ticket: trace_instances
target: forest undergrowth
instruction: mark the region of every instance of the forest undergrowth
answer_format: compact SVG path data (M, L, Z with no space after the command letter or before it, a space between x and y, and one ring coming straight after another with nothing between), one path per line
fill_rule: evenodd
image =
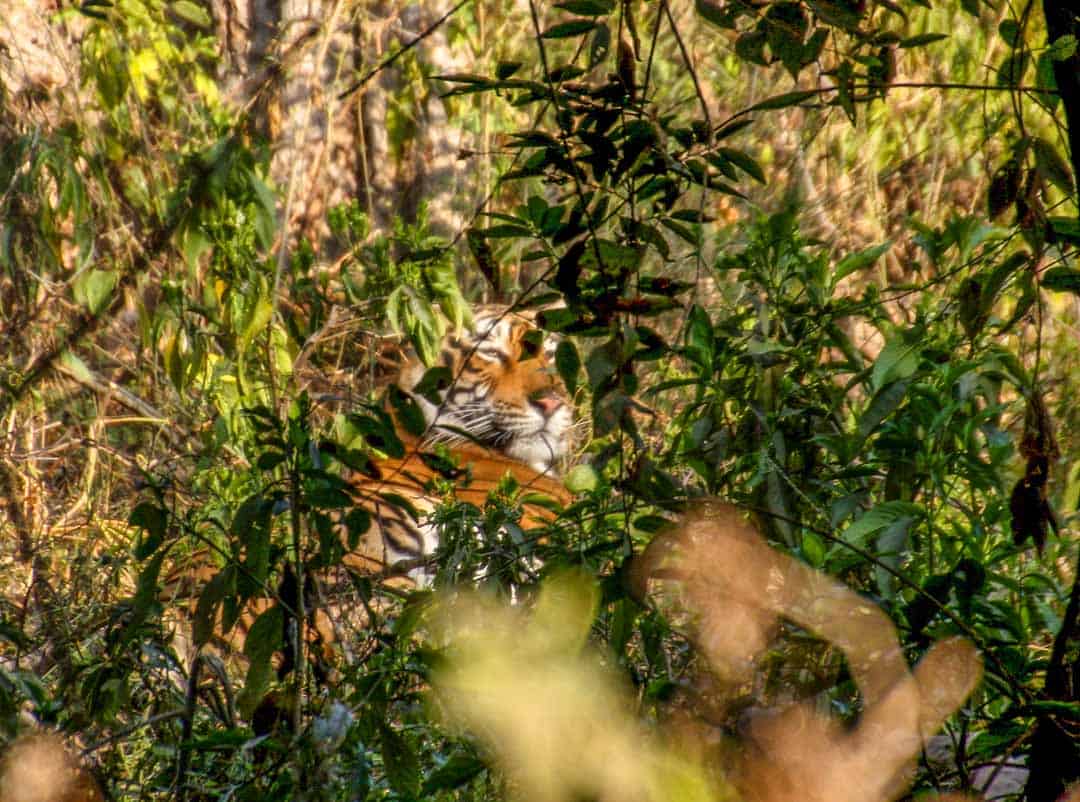
M1072 91L1062 77L1078 71L1076 13L1052 3L834 1L461 3L441 9L320 1L303 18L284 3L258 20L232 2L101 0L45 7L13 0L0 40L0 744L14 743L0 776L3 802L32 783L15 765L69 778L71 799L793 799L893 800L927 792L1051 802L1080 778L1080 596L1075 535L1080 504L1080 267ZM349 539L371 523L340 477L402 446L389 416L412 408L384 387L406 348L432 364L443 338L485 304L538 311L539 326L562 337L554 362L585 430L563 479L572 500L541 538L523 531L520 490L508 478L482 505L456 497L454 469L434 470L441 543L429 590L343 570ZM296 602L333 622L333 643L306 642ZM343 580L319 592L314 577L333 569ZM184 573L208 553L213 569Z

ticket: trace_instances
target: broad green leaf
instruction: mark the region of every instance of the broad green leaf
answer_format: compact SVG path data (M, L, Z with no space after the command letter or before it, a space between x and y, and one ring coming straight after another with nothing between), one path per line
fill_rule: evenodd
M910 377L918 368L920 357L920 349L918 343L909 344L903 335L898 334L890 339L879 354L873 365L871 376L871 383L875 389L880 389L890 382Z
M1077 37L1071 34L1066 34L1056 39L1050 46L1047 51L1051 59L1058 62L1066 60L1073 57L1077 53L1078 42Z
M517 72L523 66L523 62L519 61L500 61L496 67L496 77L501 80L507 79Z
M763 30L755 29L742 34L735 40L735 51L737 56L747 62L761 66L767 66L769 62L765 50L767 43L767 36Z
M177 16L186 21L201 28L207 29L212 26L212 20L208 12L191 0L174 0L171 7L173 11Z
M455 752L443 763L432 771L424 782L421 791L421 797L433 796L436 792L452 790L465 785L481 773L487 769L486 765L474 755L461 752Z
M722 28L729 29L733 27L733 20L732 16L722 5L712 2L712 0L695 0L695 9L699 16L700 16L708 22Z
M860 6L847 0L807 0L808 4L823 22L839 27L848 32L853 34L858 32L861 17L859 11Z
M617 346L613 341L608 341L594 348L586 360L586 371L589 381L590 389L596 390L616 373L618 366L618 351Z
M1036 165L1041 175L1068 195L1073 194L1074 184L1072 172L1064 157L1054 145L1039 137L1034 137L1031 142L1036 161Z
M838 282L848 275L871 266L891 248L893 241L889 240L881 244L848 255L839 261L833 270L832 287L836 286Z
M147 501L141 501L131 512L128 521L132 526L138 527L146 532L147 537L139 537L134 548L134 557L140 561L145 559L155 552L164 540L168 518L167 511L153 502Z
M686 335L686 344L688 355L702 368L711 373L713 364L715 346L712 323L706 311L697 305L693 305L688 316Z
M593 30L598 25L594 20L584 19L577 19L553 25L541 34L541 38L550 39L555 39L568 38L581 35Z
M807 530L802 533L801 551L810 565L820 568L824 564L826 552L825 546L822 540L818 535L811 531Z
M1022 33L1020 25L1017 20L1010 18L1006 18L999 23L998 32L1002 39L1007 43L1010 48L1015 48L1022 43Z
M246 320L241 333L241 340L242 348L246 349L257 335L265 329L270 320L273 313L273 306L266 287L261 285L253 288L253 297L249 297L245 305Z
M453 381L453 375L450 369L444 366L436 366L426 370L419 382L412 388L411 392L422 397L437 407L442 401L442 392L449 388Z
M267 659L254 660L250 662L242 691L237 696L237 708L240 714L249 720L269 688L274 673L268 656ZM251 634L249 633L247 642L251 643Z
M865 441L889 415L897 409L905 398L910 380L899 380L885 386L875 393L868 407L859 420L857 426L857 440L853 445L857 452Z
M243 650L246 657L254 663L269 662L270 658L274 652L282 648L285 619L285 610L279 604L275 605L264 611L255 619L246 637Z
M423 435L427 428L427 423L419 404L408 394L395 385L390 385L388 389L388 397L398 422L402 424L408 433L418 437Z
M83 273L73 284L73 292L76 301L87 307L91 314L96 315L103 311L109 304L118 278L117 272L112 270L103 270L93 269Z
M722 155L733 163L761 184L766 184L766 179L763 170L751 156L743 151L731 148L722 147L718 150Z
M1075 245L1080 245L1080 222L1075 217L1055 216L1051 216L1048 220L1054 235L1057 239L1065 241Z
M643 248L624 245L605 239L598 239L585 247L584 251L581 256L581 263L583 267L592 268L600 267L606 270L623 271L636 269L640 263L643 255Z
M1015 87L1021 85L1031 55L1025 50L1016 50L1007 55L998 68L997 79L997 85L1005 87Z
M200 646L208 642L213 634L217 609L220 605L225 595L228 586L227 579L227 572L220 571L204 585L197 601L193 625L193 639L196 646Z
M585 17L607 15L614 9L612 3L607 0L563 0L555 4L555 7L565 11Z
M414 799L418 796L421 786L420 765L416 754L407 739L384 723L380 731L381 751L387 780L394 791L407 799Z
M781 94L771 97L752 106L745 111L750 112L760 110L765 110L786 108L798 105L809 99L819 96L821 92L814 90L801 90Z
M921 508L908 514L904 513L903 508L887 507L891 504L899 504L903 502L887 502L874 510L881 510L886 514L896 511L897 517L879 530L875 551L878 558L885 567L875 564L875 575L879 591L884 598L893 598L894 576L885 568L890 568L895 571L900 568L903 552L907 544L911 528L922 512Z
M569 395L573 397L576 391L578 378L581 367L581 360L575 344L567 340L561 340L556 347L555 358L556 367Z
M922 505L901 501L889 501L877 505L856 520L844 530L842 537L845 541L857 545L864 545L869 536L875 534L901 520L909 520L908 525L922 515L924 511Z
M158 579L162 564L167 552L163 550L155 555L143 568L140 572L136 589L133 600L133 617L128 626L128 631L132 632L144 622L153 608L157 607L159 594Z
M1080 271L1075 268L1060 266L1048 270L1041 276L1041 286L1045 289L1057 291L1068 291L1080 295Z
M595 469L590 464L579 464L570 470L565 476L564 483L569 490L576 494L592 492L598 487L599 479Z
M898 45L901 48L910 48L921 47L943 39L949 38L949 34L933 33L928 33L903 39Z

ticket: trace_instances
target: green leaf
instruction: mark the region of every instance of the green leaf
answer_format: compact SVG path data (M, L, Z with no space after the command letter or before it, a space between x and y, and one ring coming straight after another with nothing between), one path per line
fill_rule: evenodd
M801 551L809 564L815 567L820 567L824 564L826 552L825 546L822 540L818 535L811 531L804 531L802 535Z
M892 240L883 243L846 256L835 266L832 279L832 287L836 286L838 282L848 275L871 266L891 248Z
M443 401L442 393L453 383L453 375L449 368L444 366L437 366L427 369L418 383L412 389L412 393L418 395L437 406Z
M1014 19L1008 18L1001 21L998 27L998 32L1002 39L1008 44L1010 48L1015 48L1022 43L1022 31L1019 22Z
M877 557L883 565L875 565L875 575L879 591L883 597L892 598L894 594L894 576L885 568L900 569L902 555L908 541L911 528L921 513L922 508L905 515L901 507L889 507L890 504L899 504L903 502L887 502L875 509L891 512L895 510L898 516L880 530L875 549Z
M499 61L496 67L496 77L501 80L505 80L518 72L523 65L522 61Z
M909 385L909 380L900 380L887 385L879 390L872 399L868 407L858 421L856 434L858 440L853 444L856 452L860 449L865 441L892 412L896 410L904 399Z
M899 521L907 521L908 526L924 513L923 506L914 503L899 501L889 501L880 504L864 514L845 529L842 535L843 540L854 545L863 545L868 537Z
M155 555L140 572L133 602L133 618L128 624L127 631L132 632L144 622L153 608L158 604L158 579L160 571L166 552L162 551Z
M554 7L585 17L596 16L600 16L608 14L613 10L612 4L603 0L563 0L553 5Z
M736 55L744 61L761 66L768 66L768 60L765 54L765 47L767 43L767 34L762 30L756 29L744 33L737 38L735 44ZM771 105L763 108L773 108ZM761 108L760 105L754 108Z
M740 150L725 147L721 147L719 151L722 155L761 184L765 184L766 180L765 175L762 169L754 159L748 154Z
M558 343L555 354L555 364L560 376L569 395L573 397L576 391L578 378L581 367L581 360L575 344L565 339Z
M746 110L747 113L759 110L781 109L798 105L809 99L813 98L821 94L818 90L801 90L781 94L771 97L752 106Z
M1059 266L1047 270L1041 277L1041 286L1045 289L1062 292L1067 291L1080 295L1080 271L1074 268Z
M996 81L998 86L1007 87L1016 87L1021 84L1031 56L1027 50L1018 50L1007 55L999 67Z
M498 87L497 83L492 81L489 77L477 74L467 73L452 73L432 76L438 80L450 83L459 83L476 86L483 89L493 89Z
M245 574L243 575L245 596L249 597L260 592L269 575L270 537L270 521L273 508L273 501L260 495L254 495L241 504L236 513L231 528L233 536L244 545L245 552L244 559Z
M103 311L108 305L117 282L118 275L116 271L95 269L84 272L74 283L73 290L75 300L87 307L91 314L96 315Z
M427 428L427 422L417 401L395 384L388 387L388 398L398 421L408 433L418 437L423 435Z
M172 10L177 16L186 21L201 28L208 29L212 26L212 20L208 12L191 0L175 0L172 4Z
M686 345L688 356L692 359L704 370L711 374L715 347L712 323L707 312L698 305L693 305L688 316L686 335Z
M615 375L618 368L618 349L615 343L608 341L594 348L586 360L586 371L589 381L590 389L595 390L599 389L602 384Z
M168 517L167 511L151 501L142 501L132 511L128 520L130 525L144 529L148 536L137 540L134 550L134 556L140 561L145 559L155 552L164 540Z
M918 369L920 354L918 343L909 344L903 335L897 335L890 339L878 355L872 369L871 382L874 388L878 389L895 380L908 378Z
M587 33L597 27L597 23L593 20L585 19L578 19L556 24L549 28L541 34L541 38L548 39L558 39L575 37Z
M272 676L272 669L270 658L276 646L270 647L270 644L256 637L256 628L262 620L268 622L260 627L260 635L271 628L272 619L276 619L278 624L278 632L272 644L280 643L283 614L281 608L276 605L259 616L245 640L245 654L251 644L256 657L251 659L245 679L244 687L237 699L237 707L243 717L250 718L269 687Z
M529 228L525 226L508 224L498 224L485 229L480 229L476 232L487 239L499 239L525 237L530 239L533 235L533 231Z
M584 250L581 256L582 266L590 268L601 268L611 271L626 271L636 269L640 263L644 252L642 246L634 247L617 243L607 239L598 238Z
M1066 34L1056 39L1046 51L1053 61L1064 61L1072 57L1077 53L1078 41L1076 36L1071 34Z
M426 797L433 795L437 792L456 789L468 783L487 768L483 762L473 755L461 752L455 752L441 765L429 774L422 787L421 796Z
M243 650L246 657L253 662L269 662L270 658L274 652L282 648L285 619L285 611L278 603L260 614L253 623L246 637Z
M210 249L212 244L200 225L191 225L184 228L179 235L181 239L181 251L188 266L193 270L197 268L202 255Z
M213 634L216 612L226 592L227 586L227 571L220 571L208 582L204 586L197 601L193 625L193 639L196 646L200 646L208 642Z
M695 9L698 15L708 22L721 28L732 29L734 22L733 15L720 5L715 3L710 0L695 0Z
M1035 136L1032 140L1032 146L1038 171L1045 179L1051 182L1069 196L1074 192L1074 183L1071 169L1065 159L1055 146L1041 138Z
M820 20L832 25L839 27L849 33L857 33L860 21L859 5L848 0L808 0L808 3Z
M925 46L934 42L949 38L949 35L938 33L927 33L903 39L899 42L898 47L906 49Z
M381 752L388 782L394 791L407 798L417 798L421 785L419 760L408 741L384 723L380 732Z
M1057 216L1051 216L1048 220L1052 233L1057 240L1069 242L1074 245L1080 245L1080 222L1075 217Z
M576 494L586 493L594 491L599 486L599 477L592 465L583 463L576 466L569 471L565 476L564 483L569 490Z
M713 138L718 141L731 136L740 131L752 125L754 121L748 118L737 120L723 126L716 131Z

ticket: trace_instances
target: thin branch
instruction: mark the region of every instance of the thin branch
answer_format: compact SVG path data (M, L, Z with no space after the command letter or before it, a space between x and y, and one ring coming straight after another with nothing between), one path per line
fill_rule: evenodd
M671 30L674 36L690 76L704 116L706 125L711 129L712 125L707 103L692 61L683 39L678 29L667 0L661 0L661 6L667 18Z
M471 0L460 0L453 7L426 29L376 66L360 79L338 95L338 100L343 101L360 89L378 73L394 64L400 57L431 35L451 17L467 4Z
M982 91L1013 92L1056 96L1060 93L1055 90L1023 85L1018 86L937 82L893 82L888 84L887 89L904 88L973 91ZM838 86L827 86L804 89L796 89L770 97L752 106L734 113L717 126L717 130L721 129L738 119L757 110L764 110L761 105L785 96L803 92L809 100L811 96L828 94L840 91ZM852 91L863 91L877 93L883 88L880 84L859 84L851 86ZM867 101L880 98L879 93L859 98L855 98L856 102ZM804 103L792 103L791 107L804 107Z

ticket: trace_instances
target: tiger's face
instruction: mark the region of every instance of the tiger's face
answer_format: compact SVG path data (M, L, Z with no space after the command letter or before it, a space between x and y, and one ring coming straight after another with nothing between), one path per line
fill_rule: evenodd
M566 391L554 368L554 354L558 339L539 330L528 318L514 312L485 312L477 315L471 331L447 335L437 364L448 369L452 378L450 386L440 392L441 402L438 406L418 394L412 394L423 410L429 429L425 442L455 444L473 441L544 473L554 471L571 449L573 417ZM397 384L410 394L424 375L426 368L415 359L404 367Z

